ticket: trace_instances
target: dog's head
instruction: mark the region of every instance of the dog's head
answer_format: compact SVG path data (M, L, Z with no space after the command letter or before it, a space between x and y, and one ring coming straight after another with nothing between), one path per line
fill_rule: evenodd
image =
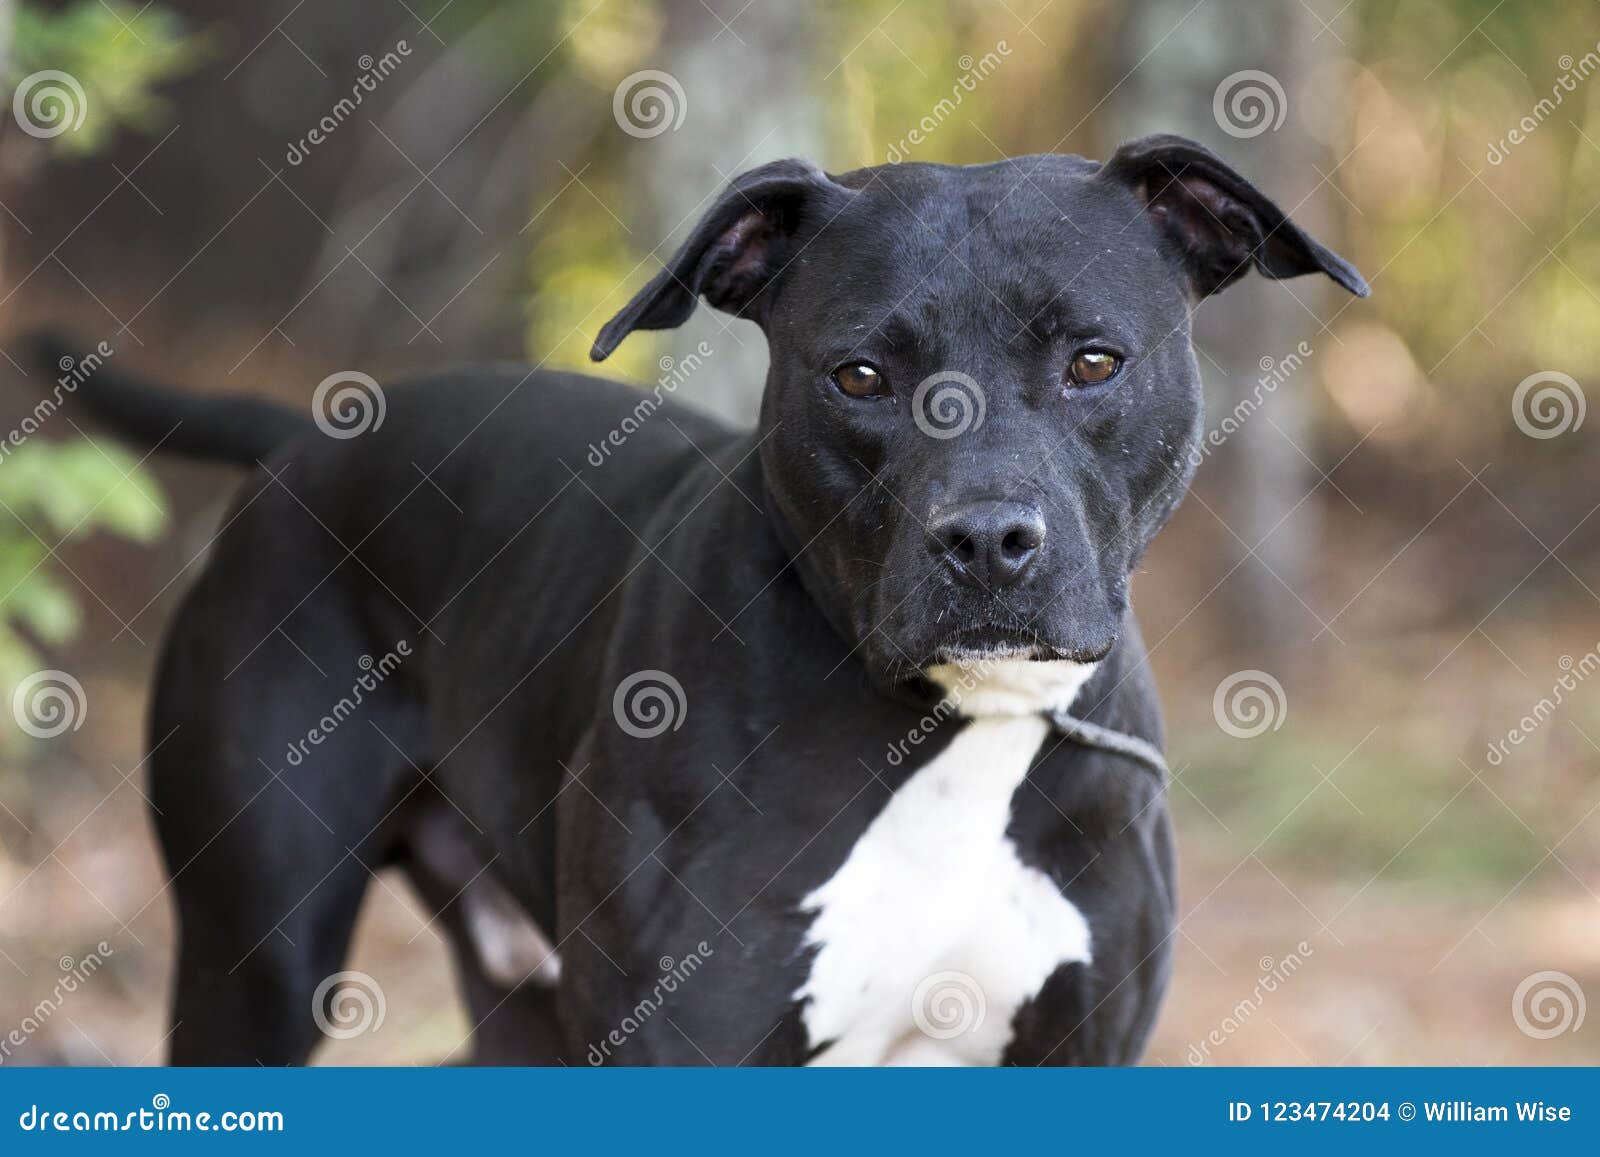
M1188 487L1201 426L1202 388L1188 333L1191 306L1255 268L1272 279L1322 272L1355 294L1368 292L1359 272L1294 225L1276 205L1208 150L1181 138L1159 135L1127 144L1105 163L1049 154L972 167L902 164L831 176L799 160L770 163L734 179L671 262L600 332L592 356L603 359L632 330L679 326L699 300L760 324L771 350L760 451L770 512L808 590L876 676L895 683L942 663L980 658L1096 660L1113 646L1127 605L1129 573Z

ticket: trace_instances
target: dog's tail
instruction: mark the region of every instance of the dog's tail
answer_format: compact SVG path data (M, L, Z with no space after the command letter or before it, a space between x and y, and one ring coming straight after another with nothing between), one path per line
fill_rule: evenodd
M112 368L101 348L83 352L56 333L40 332L23 338L26 361L57 383L57 393L68 391L81 399L91 413L119 435L142 446L200 459L245 465L257 463L282 444L314 426L311 416L265 399L236 396L211 397L160 386Z

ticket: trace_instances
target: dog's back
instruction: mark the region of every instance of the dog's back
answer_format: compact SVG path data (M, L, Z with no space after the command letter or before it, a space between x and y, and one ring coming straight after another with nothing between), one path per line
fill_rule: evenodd
M484 946L516 939L516 913L494 897L509 892L541 929L555 927L552 808L567 760L597 702L593 680L612 606L593 589L594 575L623 574L645 548L635 535L692 462L727 445L732 434L667 396L589 377L500 365L467 368L373 390L357 382L314 416L261 400L182 393L102 367L78 391L93 413L134 443L251 468L179 610L163 652L150 716L149 788L180 916L181 944L172 1048L174 1062L303 1062L317 1037L311 1009L339 999L317 987L339 972L358 903L374 870L400 863L456 941L480 1042L518 1042L499 1059L558 1060L552 995L538 985L550 962L512 960L533 983L516 993L505 962L482 960ZM447 756L460 768L447 795L433 785L433 767ZM509 832L488 834L466 815L520 818ZM67 343L44 337L34 343L42 363L54 366ZM627 468L605 469L626 444Z

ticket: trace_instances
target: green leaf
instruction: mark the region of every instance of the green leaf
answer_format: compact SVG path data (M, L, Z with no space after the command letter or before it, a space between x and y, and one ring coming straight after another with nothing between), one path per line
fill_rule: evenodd
M156 87L186 75L216 52L215 38L208 33L190 34L178 16L156 5L141 6L112 0L80 0L66 9L45 11L33 5L20 5L16 10L10 80L13 89L25 88L25 107L34 111L30 119L59 154L83 156L103 149L121 127L151 133L169 118L167 102L156 93Z
M109 532L141 542L152 541L169 522L165 504L152 479L133 455L118 446L82 439L52 443L37 435L0 458L0 639L16 656L19 647L32 654L26 644L7 626L22 626L43 643L55 645L69 640L81 625L76 586L62 581L49 551L67 539L81 539L95 532Z

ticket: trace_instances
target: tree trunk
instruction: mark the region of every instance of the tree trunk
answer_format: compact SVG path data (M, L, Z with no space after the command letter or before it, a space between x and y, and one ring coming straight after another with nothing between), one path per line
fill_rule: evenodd
M1225 570L1249 551L1251 556L1218 592L1230 621L1252 623L1249 661L1276 669L1292 665L1322 628L1309 562L1320 536L1317 502L1300 502L1316 482L1311 439L1312 371L1304 366L1263 394L1261 383L1304 340L1314 351L1328 339L1306 306L1323 300L1324 288L1308 281L1270 282L1252 275L1196 310L1194 340L1207 394L1207 431L1244 400L1265 396L1263 403L1202 467L1202 475L1221 475L1205 489L1224 497L1207 503L1228 524L1214 527ZM1332 194L1317 185L1332 166L1307 123L1314 120L1308 84L1316 58L1337 48L1335 33L1322 30L1299 5L1262 1L1194 12L1190 0L1139 0L1127 8L1123 42L1125 80L1112 119L1122 139L1160 130L1191 136L1219 153L1315 234L1319 225L1318 204ZM1220 88L1224 101L1242 85L1264 94L1266 125L1242 116L1218 116L1214 107ZM1248 69L1271 77L1235 77Z
M664 5L667 29L661 68L679 81L688 102L682 129L639 142L632 159L642 206L635 232L657 246L656 257L666 261L729 178L748 167L786 156L820 157L826 152L823 133L809 85L813 78L810 16L804 4L754 4L739 14L740 4L712 3L732 25L726 30L716 14L698 0L670 0ZM753 324L701 309L672 337L671 354L678 359L705 341L715 352L678 392L739 423L754 424L769 357L763 336Z

